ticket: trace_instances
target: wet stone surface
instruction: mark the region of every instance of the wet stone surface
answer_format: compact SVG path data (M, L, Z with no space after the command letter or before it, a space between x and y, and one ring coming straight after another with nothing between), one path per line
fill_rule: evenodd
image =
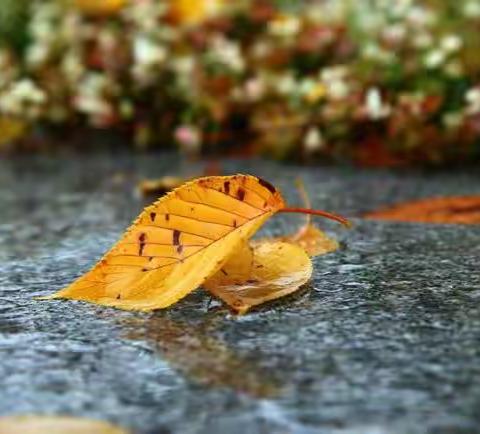
M403 224L367 221L354 217L355 228L349 233L326 221L320 224L343 241L341 251L316 259L312 285L297 294L238 318L198 290L169 310L150 314L128 313L78 302L36 301L32 297L52 293L81 274L113 243L145 203L132 192L137 179L172 174L196 175L202 166L189 166L170 156L144 157L103 156L60 159L17 159L0 161L0 415L23 414L65 414L110 420L139 434L168 433L402 433L478 433L480 428L480 227ZM357 172L347 169L302 169L255 161L223 163L225 173L246 172L257 174L281 187L292 203L300 202L291 181L301 173L315 206L352 216L397 201L436 195L479 193L480 176L473 174ZM263 234L295 229L302 217L277 216L268 223Z

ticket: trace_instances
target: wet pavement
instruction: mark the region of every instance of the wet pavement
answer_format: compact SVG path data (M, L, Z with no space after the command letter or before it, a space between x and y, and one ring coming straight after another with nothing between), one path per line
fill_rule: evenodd
M479 433L480 425L480 227L376 222L358 218L362 213L396 201L447 194L480 194L480 176L472 172L441 173L369 171L329 168L302 168L258 161L228 161L221 163L225 174L240 172L260 175L282 189L291 204L300 202L292 181L301 174L316 207L354 217L355 228L347 232L331 222L317 222L343 243L340 251L314 259L314 277L310 285L297 294L258 309L243 317L236 317L201 291L197 291L170 309L150 314L124 312L73 301L35 301L33 297L54 292L88 269L117 238L147 202L133 192L138 179L169 174L192 176L202 172L202 164L187 164L170 155L128 157L105 155L0 159L0 415L25 414L64 414L109 420L140 434L179 433L318 433L361 434ZM272 218L262 232L271 234L294 230L303 218L283 215Z

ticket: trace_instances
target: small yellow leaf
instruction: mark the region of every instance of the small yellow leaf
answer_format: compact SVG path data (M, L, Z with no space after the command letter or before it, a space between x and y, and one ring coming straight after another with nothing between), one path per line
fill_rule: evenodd
M278 240L292 243L304 248L309 256L313 257L329 253L335 251L339 248L339 243L335 240L327 236L326 234L311 223L307 223L299 229L296 233L282 237L279 237Z
M253 176L238 175L227 177L206 177L187 183L163 197L151 206L145 209L116 245L87 273L65 289L47 298L65 298L82 300L125 309L138 310L150 310L168 307L195 289L222 267L229 257L244 241L249 239L270 216L286 206L278 191L267 182Z
M58 417L52 416L14 416L8 417L0 418L0 434L127 434L127 431L116 427L106 422L84 419L62 416Z
M310 279L312 272L312 264L310 258L302 247L289 243L278 241L259 241L251 243L251 247L245 243L216 274L209 278L203 285L209 292L218 297L239 313L243 314L252 307L277 298L293 293Z
M27 129L27 126L24 121L17 119L12 117L0 116L0 149L3 145L7 145L11 142L16 140L24 135Z
M303 247L308 254L312 257L321 255L332 252L338 249L339 245L337 241L330 238L321 230L311 223L311 215L307 214L305 224L295 233L285 236L276 238L277 240L290 242ZM296 179L296 185L302 198L305 208L311 208L311 202L302 179Z

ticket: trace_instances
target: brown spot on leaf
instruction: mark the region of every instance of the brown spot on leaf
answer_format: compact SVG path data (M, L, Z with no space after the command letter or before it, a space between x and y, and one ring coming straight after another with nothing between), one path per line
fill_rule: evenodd
M229 181L225 181L224 184L224 192L228 195L230 191L230 183Z
M150 214L150 218L152 222L154 222L156 217L156 213L155 212L151 212Z
M145 233L141 233L139 236L139 255L140 257L141 255L142 257L146 242L146 235Z
M173 232L173 245L178 246L180 243L180 236L181 232L179 230L175 229Z
M276 192L276 188L271 184L267 181L259 177L258 178L259 184L261 185L267 189L273 194Z
M245 197L246 192L245 191L243 188L239 188L237 191L237 198L241 201L243 201Z

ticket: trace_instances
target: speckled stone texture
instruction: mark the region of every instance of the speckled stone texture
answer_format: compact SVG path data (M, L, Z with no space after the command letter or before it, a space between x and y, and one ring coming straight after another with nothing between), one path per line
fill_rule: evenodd
M341 251L315 259L314 277L309 287L295 295L238 318L199 290L172 308L152 314L129 313L73 301L35 301L33 297L51 293L81 274L113 243L146 202L133 194L137 179L179 173L190 177L201 172L201 164L188 165L171 155L155 156L98 155L57 158L17 158L0 160L0 415L23 414L63 414L108 419L139 434L182 433L241 433L436 434L480 432L480 227L403 224L370 221L354 218L355 228L348 232L327 221L318 222L343 242ZM480 176L472 173L392 173L329 168L302 168L258 161L224 161L224 173L246 172L256 174L281 187L292 204L300 202L291 181L301 174L315 206L352 217L387 203L435 195L480 193ZM297 228L302 216L275 216L262 233L276 233Z

